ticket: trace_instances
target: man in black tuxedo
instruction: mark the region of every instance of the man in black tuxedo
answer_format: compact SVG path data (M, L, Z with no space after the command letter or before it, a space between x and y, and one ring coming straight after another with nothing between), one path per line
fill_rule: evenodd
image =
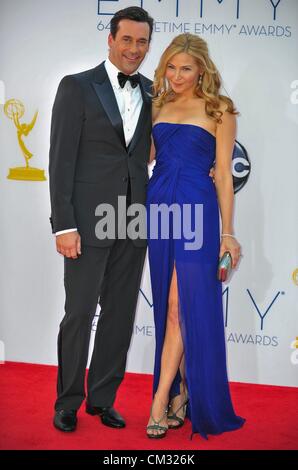
M52 229L56 236L57 251L64 256L65 315L60 325L58 340L58 377L54 424L57 429L67 432L75 430L77 422L76 413L85 397L84 383L92 322L99 299L101 308L88 377L86 408L87 413L100 416L104 425L119 428L125 427L125 421L113 407L117 390L124 376L127 355L132 333L136 307L146 250L146 239L115 238L98 239L95 228L99 218L94 212L99 204L108 203L117 211L118 196L126 196L127 205L134 203L145 204L151 136L151 80L136 72L148 52L153 26L153 21L146 11L138 7L130 7L116 13L111 21L111 31L108 38L109 56L107 60L91 70L64 77L59 86L53 108L49 167Z

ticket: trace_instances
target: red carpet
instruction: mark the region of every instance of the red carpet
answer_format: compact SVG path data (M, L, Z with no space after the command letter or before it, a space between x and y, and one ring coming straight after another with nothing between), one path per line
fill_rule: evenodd
M79 449L134 450L139 449L174 450L247 449L251 450L280 449L298 449L298 388L232 383L231 388L234 406L237 413L246 418L247 422L242 429L217 436L211 436L207 442L196 434L190 442L191 427L189 421L182 429L169 431L165 439L153 442L146 437L145 432L151 400L151 392L152 376L127 373L119 391L115 408L126 418L127 428L120 430L111 429L102 425L98 417L93 417L84 413L84 403L78 414L78 427L75 433L65 434L55 429L52 424L56 382L56 367L18 363L7 363L0 366L0 387L1 392L0 409L0 448L8 450L49 449Z

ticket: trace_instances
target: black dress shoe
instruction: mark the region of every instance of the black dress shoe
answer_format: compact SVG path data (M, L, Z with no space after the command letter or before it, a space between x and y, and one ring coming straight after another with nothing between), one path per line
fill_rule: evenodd
M124 428L126 424L124 420L118 412L112 407L93 407L87 404L86 405L86 412L91 415L99 415L103 424L110 427L117 428Z
M75 431L77 423L76 410L57 410L54 417L54 426L61 431L66 432L70 432Z

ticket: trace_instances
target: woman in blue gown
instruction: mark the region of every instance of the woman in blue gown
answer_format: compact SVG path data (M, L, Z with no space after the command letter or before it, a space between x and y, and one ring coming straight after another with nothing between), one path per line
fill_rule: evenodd
M159 65L155 73L153 107L153 140L151 160L157 159L148 185L147 208L148 249L155 321L156 341L153 398L146 434L151 438L163 438L169 429L176 429L182 426L186 415L191 420L192 431L207 439L208 434L216 434L239 429L245 420L234 413L227 376L221 281L217 280L217 269L219 258L225 251L231 252L233 268L237 265L240 255L240 246L233 233L233 189L231 169L231 161L236 131L236 112L232 100L220 94L221 80L218 71L210 58L206 42L197 36L189 34L181 34L175 38L162 55ZM214 182L209 174L215 160ZM161 211L156 218L156 207Z

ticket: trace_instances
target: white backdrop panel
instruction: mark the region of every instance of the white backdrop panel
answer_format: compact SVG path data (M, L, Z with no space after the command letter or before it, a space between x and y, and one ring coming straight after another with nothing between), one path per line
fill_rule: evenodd
M63 314L64 295L63 284L63 260L56 253L48 219L50 212L48 182L30 182L7 180L8 169L23 165L23 158L18 145L15 126L4 113L3 104L10 98L21 100L26 110L21 122L29 123L37 109L38 118L32 131L24 141L33 154L32 165L47 172L51 108L59 81L64 75L91 68L104 60L107 54L107 39L110 14L129 5L143 5L156 20L151 50L142 67L142 73L152 78L161 53L175 35L184 32L200 34L208 41L211 55L222 74L225 90L234 100L241 114L238 120L238 140L247 150L251 163L251 173L246 186L237 193L235 227L244 255L240 266L224 289L224 299L229 375L232 381L298 386L298 360L297 356L298 316L297 308L298 274L292 275L298 264L297 248L298 210L297 178L298 174L297 143L297 83L293 83L298 77L296 52L298 17L298 2L294 0L137 0L104 1L90 0L54 0L50 2L31 0L0 0L0 129L1 155L0 163L1 251L0 341L5 345L5 360L52 364L56 364L56 337ZM139 299L134 332L128 360L127 371L153 373L154 333L152 299L148 266L146 262Z

